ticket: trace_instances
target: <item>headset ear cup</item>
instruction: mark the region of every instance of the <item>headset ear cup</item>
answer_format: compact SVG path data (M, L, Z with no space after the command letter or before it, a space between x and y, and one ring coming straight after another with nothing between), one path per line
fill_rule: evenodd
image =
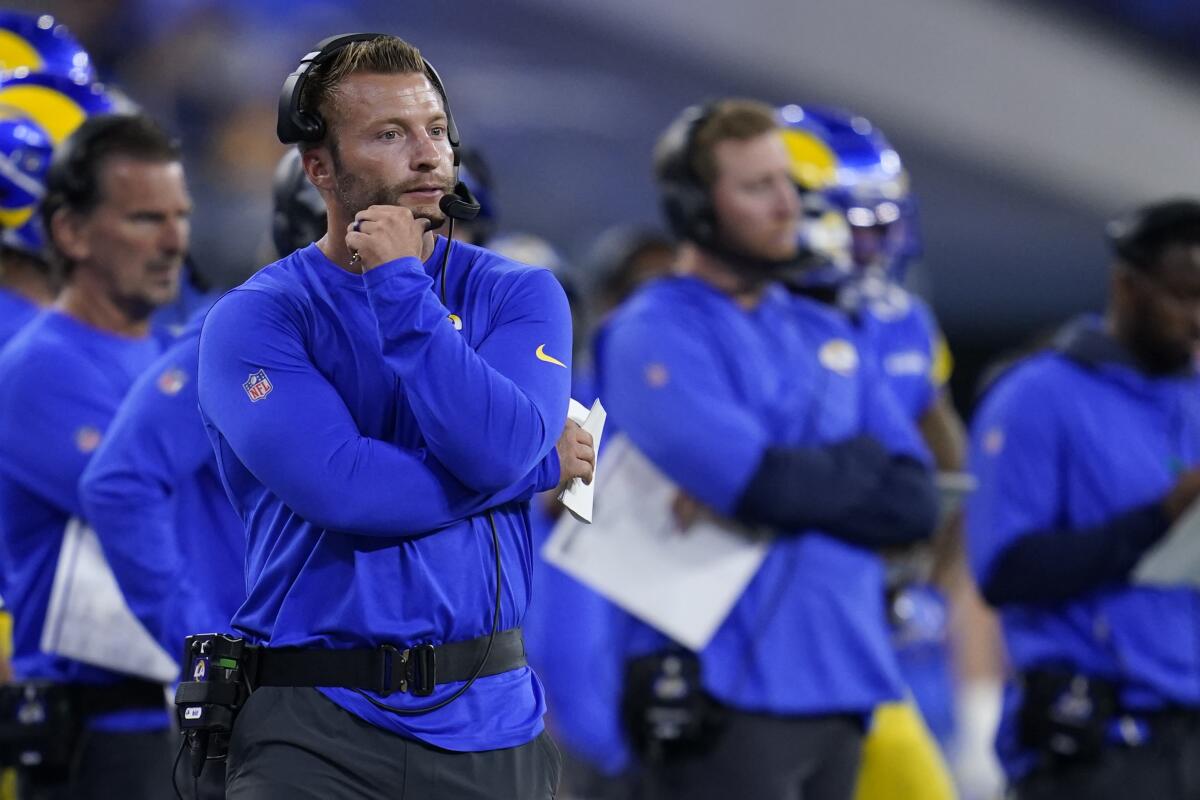
M714 241L716 232L715 217L710 198L707 192L701 190L697 187L692 187L689 191L688 201L690 205L689 211L692 230L694 240L702 244L710 244Z
M301 133L301 141L319 141L325 137L325 126L323 118L317 113L313 111L298 110L295 116L297 127Z
M694 185L677 183L663 185L663 205L664 213L672 230L678 238L694 241L701 244L710 243L715 233L714 217L707 193Z

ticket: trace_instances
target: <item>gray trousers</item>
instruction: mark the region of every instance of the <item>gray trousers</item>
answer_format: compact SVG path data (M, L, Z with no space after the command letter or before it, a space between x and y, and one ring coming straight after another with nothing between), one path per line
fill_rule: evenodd
M163 800L174 797L171 785L172 744L178 744L167 729L158 731L134 733L116 733L85 730L77 743L72 765L68 771L52 773L42 769L19 768L17 773L18 795L21 800L105 800L110 797L125 800Z
M238 716L230 746L226 789L229 800L335 800L339 798L375 798L396 800L552 800L556 797L561 762L557 749L545 732L523 746L482 752L451 752L396 735L369 724L334 704L313 688L264 687L254 691Z
M1150 742L1138 747L1113 747L1104 751L1096 762L1064 764L1039 769L1019 782L1010 795L1019 800L1127 800L1131 798L1153 798L1157 800L1200 800L1200 718L1169 720L1152 733Z
M851 716L785 718L729 711L727 722L713 750L702 756L683 758L661 765L649 766L645 774L648 796L654 800L726 800L741 798L748 800L851 800L856 784L864 728L861 720Z

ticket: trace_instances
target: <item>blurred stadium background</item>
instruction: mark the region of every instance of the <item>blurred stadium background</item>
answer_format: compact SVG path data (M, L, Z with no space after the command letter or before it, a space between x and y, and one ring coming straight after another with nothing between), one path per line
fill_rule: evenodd
M659 222L649 177L653 139L683 105L728 93L772 101L844 105L868 116L885 130L909 167L919 205L926 256L910 283L931 299L957 357L956 396L965 411L982 362L1071 313L1100 305L1107 272L1101 225L1109 215L1143 200L1200 188L1200 5L1191 0L841 0L835 4L810 0L604 0L404 0L65 0L7 5L57 15L93 54L101 78L120 87L182 136L197 207L193 252L202 274L215 285L232 285L269 258L269 179L282 148L274 138L275 102L282 79L317 39L336 32L367 28L395 33L418 44L445 77L465 142L481 150L492 166L500 229L539 233L578 260L599 232L612 224Z

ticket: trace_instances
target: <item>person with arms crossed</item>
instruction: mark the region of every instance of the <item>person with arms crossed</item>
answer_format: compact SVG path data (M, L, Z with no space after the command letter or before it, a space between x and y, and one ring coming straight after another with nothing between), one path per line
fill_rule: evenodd
M551 273L514 264L486 250L432 235L449 213L469 215L470 199L454 182L458 136L439 77L413 46L391 35L350 34L323 41L285 84L280 103L279 138L299 144L306 174L327 203L328 229L319 241L264 268L210 310L200 341L199 398L226 488L246 527L248 598L234 618L234 628L260 649L253 691L236 720L230 745L227 790L230 798L319 797L551 798L558 780L558 756L542 729L543 694L525 662L520 624L530 593L529 500L535 492L592 472L591 438L566 424L571 334L566 298Z
M205 312L201 312L158 360L147 369L130 390L80 480L80 495L85 514L97 535L123 595L133 613L171 655L178 653L187 635L194 632L230 632L233 616L245 598L245 536L242 522L231 505L220 482L215 456L199 412L196 383L200 331ZM273 238L279 251L287 252L314 241L315 224L326 222L323 203L301 170L297 151L291 150L281 160L274 184ZM223 797L224 769L206 768L200 788L204 796Z
M970 463L980 487L967 503L968 551L984 599L999 610L1011 666L996 747L1019 800L1104 800L1129 797L1192 798L1200 794L1200 671L1200 597L1193 586L1138 585L1130 577L1141 558L1200 497L1200 379L1195 362L1200 340L1200 201L1172 200L1151 204L1109 226L1114 258L1105 315L1078 318L1063 328L1051 346L1014 364L989 386L972 424Z
M14 613L14 670L18 678L66 685L76 722L62 736L79 734L68 764L24 770L21 779L24 797L106 797L118 785L126 798L160 798L169 763L164 686L44 652L40 647L55 569L67 528L86 519L77 483L128 389L162 349L148 329L151 311L174 298L189 237L190 204L178 147L149 117L102 115L88 120L59 147L50 168L40 214L66 283L55 307L30 322L0 353L0 544L3 550L3 594Z
M877 703L900 696L902 688L883 613L883 565L877 551L931 536L937 511L927 454L870 360L858 354L853 329L839 311L787 292L777 279L804 264L799 242L800 202L777 118L771 108L753 101L727 100L688 109L667 129L656 150L655 167L668 219L680 240L675 276L648 282L613 315L597 346L598 384L614 423L681 490L718 515L776 532L765 561L708 646L692 654L648 629L632 630L626 641L629 666L626 699L631 739L640 751L651 791L658 797L851 798L865 721ZM692 735L660 742L654 706L669 674L700 685Z

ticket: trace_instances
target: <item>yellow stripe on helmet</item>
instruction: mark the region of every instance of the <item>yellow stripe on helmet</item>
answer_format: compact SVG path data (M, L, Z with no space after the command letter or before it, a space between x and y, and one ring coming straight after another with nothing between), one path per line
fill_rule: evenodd
M823 189L833 185L836 179L837 157L830 147L810 132L795 128L784 128L781 132L791 162L793 178L803 189L810 191Z
M80 126L86 118L86 112L68 96L52 88L30 84L20 84L7 87L0 87L0 105L7 105L19 110L39 124L50 136L54 144L58 144Z
M44 64L41 54L27 40L11 31L7 30L0 30L0 69L10 71L23 67L27 68L31 71L42 71Z
M26 206L28 207L17 209L0 209L0 229L16 229L23 225L32 217L35 206Z

